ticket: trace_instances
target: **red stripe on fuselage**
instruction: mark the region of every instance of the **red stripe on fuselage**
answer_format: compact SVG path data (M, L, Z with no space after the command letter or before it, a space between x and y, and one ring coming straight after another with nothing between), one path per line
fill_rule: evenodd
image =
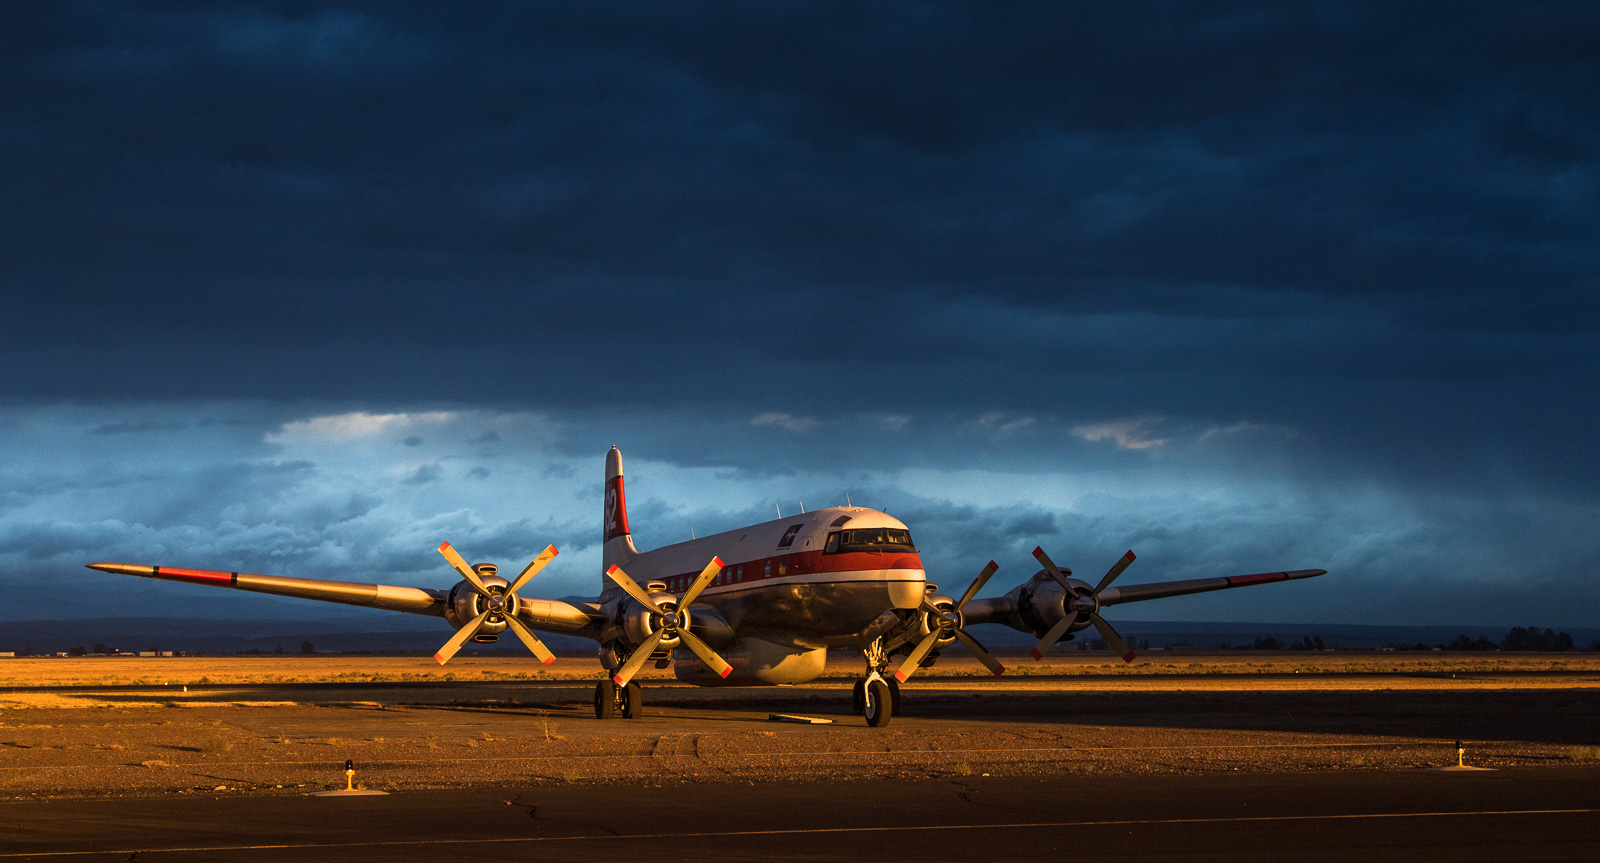
M153 567L152 575L163 579L213 585L233 586L237 573L168 567Z
M1287 574L1283 572L1257 574L1228 577L1226 579L1230 586L1243 586L1277 581L1287 579Z
M821 551L802 551L737 563L724 563L722 570L709 586L748 585L771 579L800 575L837 572L841 573L880 570L923 570L923 565L917 553L889 552L854 552L827 554ZM658 580L665 581L669 592L680 593L686 591L699 572L675 574ZM605 601L620 592L620 588L608 584L600 598Z

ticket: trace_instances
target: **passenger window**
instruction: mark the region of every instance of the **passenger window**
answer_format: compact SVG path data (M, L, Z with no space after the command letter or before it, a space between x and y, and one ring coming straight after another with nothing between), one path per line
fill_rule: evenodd
M764 561L763 574L765 576L771 576L771 560Z
M778 575L782 576L786 574L786 558L778 558Z

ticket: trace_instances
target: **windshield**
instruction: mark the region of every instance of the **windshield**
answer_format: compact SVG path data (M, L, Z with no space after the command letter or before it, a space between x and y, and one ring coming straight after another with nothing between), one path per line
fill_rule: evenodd
M861 552L901 552L912 553L916 552L908 530L888 528L860 528L829 533L824 553Z

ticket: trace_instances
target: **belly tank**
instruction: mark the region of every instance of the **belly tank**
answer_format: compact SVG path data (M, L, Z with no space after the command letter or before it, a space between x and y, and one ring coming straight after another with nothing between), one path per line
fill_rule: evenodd
M674 673L680 681L702 686L745 686L795 684L808 682L821 676L825 669L826 648L800 650L753 638L740 638L719 652L733 669L727 678L722 678L702 663L693 653L683 650L674 652Z

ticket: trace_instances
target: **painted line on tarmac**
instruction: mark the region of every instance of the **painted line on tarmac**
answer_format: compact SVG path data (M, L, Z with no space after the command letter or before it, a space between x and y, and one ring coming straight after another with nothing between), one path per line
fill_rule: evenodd
M836 834L886 834L943 831L1143 826L1319 821L1600 814L1600 808L1575 809L1489 810L1441 812L1344 814L1332 815L1247 816L1242 817L1031 822L984 824L820 828L632 834L598 834L574 836L396 840L357 842L299 843L62 851L2 852L0 859L44 857L101 856L113 854L208 853L232 851L404 847L495 844L687 839Z

